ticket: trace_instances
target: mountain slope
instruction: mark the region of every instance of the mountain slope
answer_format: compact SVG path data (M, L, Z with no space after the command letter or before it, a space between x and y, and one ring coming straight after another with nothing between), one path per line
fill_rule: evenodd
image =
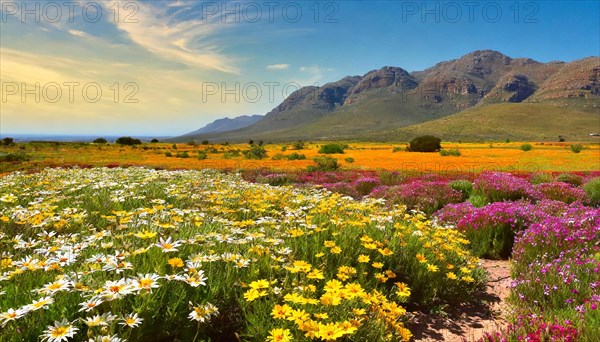
M411 126L433 129L427 122L457 115L466 110L470 119L476 119L473 115L484 115L501 111L497 105L507 105L517 103L544 103L539 106L521 106L523 119L515 118L511 121L498 120L490 136L500 136L501 130L507 133L513 122L521 122L512 139L545 135L536 133L528 133L528 127L532 125L531 132L541 131L548 120L565 120L572 111L577 118L581 114L585 122L593 125L594 105L600 105L600 57L591 57L569 63L561 62L542 63L526 58L511 58L496 51L484 50L467 54L458 59L439 63L425 70L411 73L399 67L388 66L370 71L362 76L349 76L321 87L305 87L296 91L257 122L247 127L223 132L192 134L172 139L178 141L208 139L212 141L246 141L250 139L269 141L288 141L298 139L354 139L358 137L370 137L385 136L396 129ZM561 135L578 135L583 132L576 127L567 125L572 131L565 131ZM541 119L537 110L545 111L549 115ZM518 107L506 106L503 110L511 111ZM471 135L478 139L480 135Z
M546 100L539 102L507 103L498 103L474 107L453 115L443 118L384 132L379 132L378 136L362 137L368 139L406 141L417 135L433 134L445 140L454 141L462 140L467 141L511 140L516 141L557 141L559 135L568 141L590 141L589 133L600 133L600 108L597 101L582 99L561 99L559 100Z
M244 115L239 117L231 118L226 117L222 119L218 119L195 131L191 132L185 135L196 135L210 133L215 133L233 130L249 126L257 122L264 117L261 115Z

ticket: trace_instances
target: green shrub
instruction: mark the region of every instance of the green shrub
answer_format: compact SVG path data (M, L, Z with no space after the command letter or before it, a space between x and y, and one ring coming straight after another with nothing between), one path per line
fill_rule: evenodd
M207 157L207 153L204 151L200 150L196 153L198 153L197 159L202 160L206 159Z
M251 145L250 149L242 152L244 155L246 159L254 159L259 160L264 158L267 157L267 153L266 149L261 146L253 145Z
M174 144L172 145L172 149L177 150L177 146L178 145Z
M158 139L154 138L149 142L153 143L157 143L160 141Z
M264 175L257 176L255 181L258 183L267 184L271 185L272 186L281 186L293 183L294 181L293 177L291 177L285 174L270 174L262 176Z
M177 154L177 157L180 158L189 158L189 155L187 151L183 151L185 152L181 152Z
M209 141L207 140L202 140L201 143L203 145L208 145L209 143Z
M278 153L276 154L270 159L275 160L281 160L286 159L286 156L285 155L281 153Z
M583 179L582 177L575 174L565 173L559 175L556 179L557 181L562 182L568 183L574 186L581 186L583 183Z
M187 145L191 146L195 146L194 147L198 145L194 140L192 140L188 142Z
M10 137L6 137L2 139L2 144L5 146L9 146L14 144L14 139Z
M307 170L310 172L317 171L334 171L338 169L339 168L339 164L337 163L337 159L331 157L325 156L318 156L313 159L316 165L312 165L308 166Z
M402 151L402 147L394 147L392 151L392 153L394 153Z
M401 184L403 179L400 173L398 172L383 171L379 174L379 178L382 185L391 186L397 185Z
M583 185L583 189L586 193L589 199L589 203L594 206L600 206L600 177L596 177L588 181Z
M462 193L463 199L463 201L467 199L472 195L473 191L473 185L470 181L466 180L456 180L449 182L449 186L453 189L458 191Z
M285 145L281 147L281 151L284 152L287 150L287 146Z
M0 162L21 162L28 161L30 160L30 156L22 152L18 152L20 153L12 153L0 154Z
M98 144L106 144L107 142L107 140L103 138L98 138L94 140L93 143Z
M318 151L318 153L325 154L343 154L346 147L346 146L341 145L336 143L330 143L332 144L328 144L321 146L321 147Z
M241 154L239 150L231 150L229 151L228 151L223 154L223 158L226 159L232 159L240 156Z
M572 144L570 147L571 151L574 153L579 153L583 150L584 146L581 144Z
M293 149L296 150L301 150L305 148L305 143L301 140L298 141L293 144Z
M440 150L440 155L444 157L445 156L460 156L461 154L460 150L456 149L452 149L446 150L447 149L444 149Z
M473 205L475 207L479 208L483 207L488 204L488 202L485 196L472 194L467 201Z
M535 184L548 183L553 182L553 178L550 174L542 172L538 172L533 174L530 179L530 183Z
M170 152L166 152L165 155L167 157L172 157L172 153Z
M430 135L420 136L415 138L411 140L407 149L410 152L436 152L441 150L441 139Z
M350 157L346 157L348 158L345 158L345 162L349 163L353 163L355 161L354 158Z
M527 143L522 145L521 145L520 149L525 152L530 151L531 151L533 147L532 146L532 145Z
M133 145L137 145L141 144L141 140L140 139L136 139L126 136L128 137L122 137L118 138L115 142L118 144L123 145L128 145L132 146Z
M306 158L307 157L303 154L294 152L294 153L291 154L287 156L287 159L290 160L305 160Z

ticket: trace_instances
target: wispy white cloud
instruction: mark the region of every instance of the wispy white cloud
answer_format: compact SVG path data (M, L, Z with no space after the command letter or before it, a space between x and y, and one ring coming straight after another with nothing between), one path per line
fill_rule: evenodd
M188 8L191 2L179 1L162 7L155 2L145 2L135 1L139 10L135 15L136 22L127 22L120 20L115 23L118 28L127 34L131 41L152 53L166 60L175 61L191 66L235 74L240 72L235 65L235 58L223 53L222 48L211 42L211 38L223 29L225 24L218 20L190 19L182 20L177 17L177 8ZM119 1L114 0L101 3L108 9L121 5Z
M290 65L288 64L270 64L272 65L267 65L266 69L267 68L269 70L285 70L289 69Z
M79 30L69 29L68 32L69 33L72 35L83 38L86 38L90 36L85 32Z

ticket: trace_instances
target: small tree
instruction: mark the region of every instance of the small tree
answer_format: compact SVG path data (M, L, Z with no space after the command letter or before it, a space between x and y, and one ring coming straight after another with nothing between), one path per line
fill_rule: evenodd
M267 155L267 151L261 146L260 146L252 145L249 150L243 151L243 153L246 159L260 159L258 160L265 158Z
M202 140L201 144L204 145L208 145L209 143L209 141L207 140Z
M305 143L301 140L299 140L293 144L293 149L296 150L301 150L305 148Z
M332 144L328 144L321 146L321 147L318 151L318 153L325 154L343 154L346 146L334 143L330 143Z
M5 146L9 146L13 144L14 144L14 139L10 137L6 137L2 139L2 144Z
M408 147L407 146L407 151L412 152L436 152L441 150L441 139L434 136L429 135L420 136L415 138L411 140Z
M128 136L126 137L122 137L118 138L115 142L118 144L125 145L137 145L141 144L141 140L139 139L135 139Z
M93 143L98 144L106 144L107 142L107 140L103 138L98 138L94 140Z
M149 142L153 143L157 143L160 141L158 139L154 138Z

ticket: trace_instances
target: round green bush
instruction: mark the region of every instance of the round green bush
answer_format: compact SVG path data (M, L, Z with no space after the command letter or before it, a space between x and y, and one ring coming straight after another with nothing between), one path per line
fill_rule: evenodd
M600 177L595 177L587 182L583 185L583 189L586 193L589 198L589 203L594 206L600 206Z
M436 152L441 150L441 139L434 136L429 135L420 136L415 138L411 140L407 149L410 152Z

